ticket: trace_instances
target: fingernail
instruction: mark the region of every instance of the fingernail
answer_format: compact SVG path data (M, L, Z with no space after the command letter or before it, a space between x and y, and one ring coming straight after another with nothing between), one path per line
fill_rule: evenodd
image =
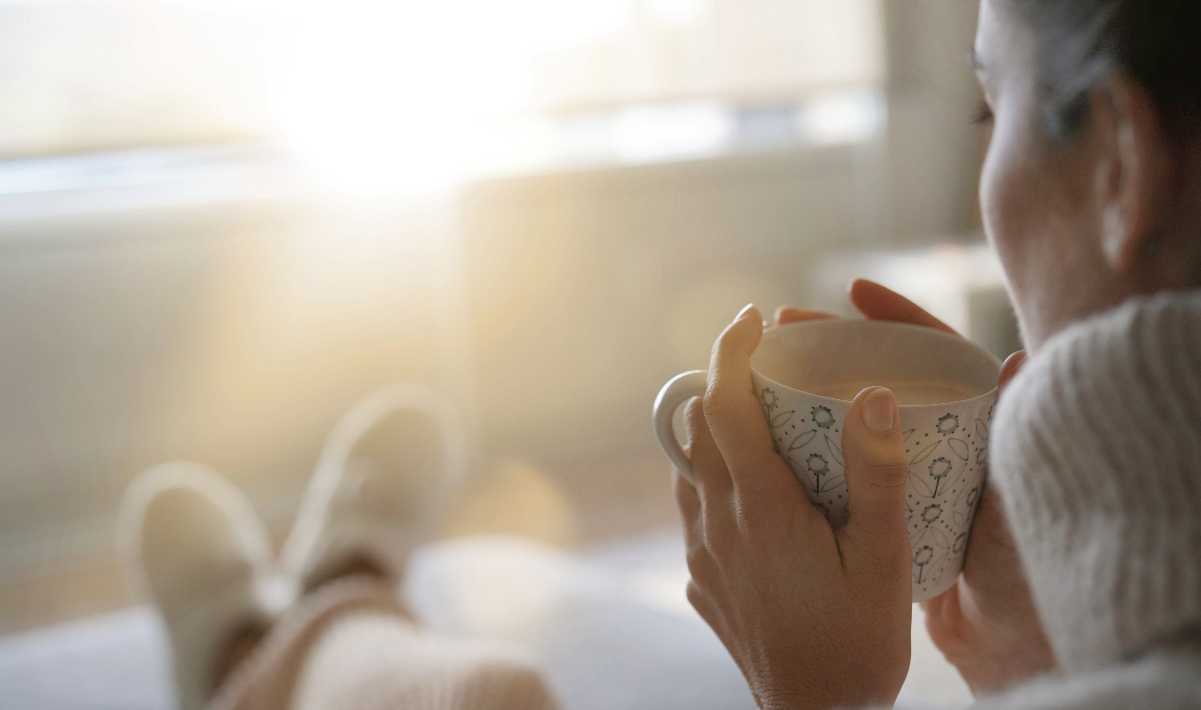
M895 398L892 392L886 388L880 387L871 392L865 400L862 412L863 420L868 429L876 433L886 433L892 431L895 425L897 407Z
M748 304L740 310L735 319L736 321L742 319L755 309L754 304Z

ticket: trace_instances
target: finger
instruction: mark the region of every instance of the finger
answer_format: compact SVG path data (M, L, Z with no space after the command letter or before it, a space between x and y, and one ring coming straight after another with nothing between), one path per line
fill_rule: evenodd
M849 288L849 296L852 304L868 319L907 323L928 327L954 334L958 334L955 330L905 297L878 283L865 279L854 279Z
M835 319L836 315L823 311L797 308L786 306L779 306L775 312L775 323L778 325L783 325L791 323L815 320L822 320Z
M949 660L961 657L966 645L962 636L962 626L955 621L963 618L963 612L960 608L960 590L958 585L954 585L942 593L920 604L924 614L926 630L934 644Z
M1002 366L998 381L998 386L1002 392L1010 381L1015 377L1027 360L1027 354L1023 349L1013 353L1007 358Z
M673 488L677 506L681 515L685 546L689 568L695 578L701 572L709 573L711 566L695 564L703 557L709 557L704 529L704 506L699 494L692 482L676 471L673 477Z
M685 409L685 414L689 435L689 458L692 463L693 479L701 490L702 497L714 498L728 498L732 485L726 465L710 431L703 409L703 400L697 396L688 402Z
M674 472L673 477L673 489L677 506L681 515L681 519L684 530L686 544L691 544L694 537L702 541L700 536L701 508L701 503L697 492L691 483L680 472Z
M972 559L973 542L978 540L991 557L994 564L997 560L997 555L1003 554L1009 557L1017 557L1017 548L1008 524L999 494L992 484L986 483L980 497L972 524L971 535L973 539L969 539L965 567L967 571L967 561Z
M716 603L712 600L703 587L694 580L690 580L686 589L686 597L689 603L702 619L713 631L728 651L733 652Z
M710 589L719 587L722 583L720 566L711 554L704 541L703 536L694 529L686 534L686 547L685 551L687 568L692 578L705 587Z
M717 610L717 604L694 582L689 581L686 591L686 597L690 604L701 618L711 629L725 648L739 669L745 676L746 670L743 664L742 654L738 653L736 646L731 643L732 639Z
M689 603L702 619L711 629L741 669L741 660L731 642L732 640L720 611L721 603L712 593L710 588L694 580L690 580L686 589L686 597Z
M768 427L760 405L752 390L750 358L762 337L761 318L754 306L747 306L722 334L715 345L709 369L709 384L704 401L704 414L710 431L727 469L736 493L750 502L783 491L794 491L799 486L787 466L775 452ZM802 509L816 516L816 511L806 506Z
M716 623L718 619L715 606L697 581L690 579L686 588L686 596L689 603L707 623L716 630L718 624Z
M734 536L737 524L732 502L733 484L722 456L710 432L703 410L703 404L699 398L695 398L688 403L686 411L690 442L690 457L696 494L700 507L698 538L708 547L715 543L722 547Z
M693 578L709 584L716 583L719 578L719 569L707 547L702 522L703 515L701 502L694 488L688 480L677 474L675 478L675 492L677 503L682 515L687 566Z
M865 553L868 560L877 564L881 562L895 563L899 560L908 569L908 544L906 524L906 485L908 469L899 420L898 406L894 394L885 387L870 387L856 395L845 418L843 433L843 450L848 491L849 517L846 525L840 532L844 562L854 562L855 555Z

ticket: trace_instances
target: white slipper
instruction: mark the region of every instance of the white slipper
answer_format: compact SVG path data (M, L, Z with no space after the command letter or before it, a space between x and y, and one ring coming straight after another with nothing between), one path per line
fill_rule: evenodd
M292 593L272 572L269 538L247 498L229 482L200 465L173 462L150 469L131 485L122 504L120 527L121 543L133 580L155 603L171 647L173 675L181 710L200 710L215 690L219 655L243 625L268 623L290 603Z
M382 566L392 579L399 580L410 550L432 536L465 472L466 451L461 422L451 406L433 391L420 386L396 385L375 392L358 403L337 424L326 443L281 556L282 568L307 590L350 561L362 558Z

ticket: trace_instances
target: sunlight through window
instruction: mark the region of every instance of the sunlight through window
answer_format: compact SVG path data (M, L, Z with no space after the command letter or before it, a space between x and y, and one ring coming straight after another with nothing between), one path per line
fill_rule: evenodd
M295 3L273 1L43 2L20 0L0 4L0 60L25 69L0 81L6 110L0 117L0 158L147 147L253 141L283 147L322 181L354 191L421 189L449 185L468 175L582 158L638 162L708 155L738 146L747 111L800 111L792 139L864 136L880 121L869 95L880 87L882 58L879 0L563 0ZM843 101L806 112L799 109L832 92L868 94L868 102Z

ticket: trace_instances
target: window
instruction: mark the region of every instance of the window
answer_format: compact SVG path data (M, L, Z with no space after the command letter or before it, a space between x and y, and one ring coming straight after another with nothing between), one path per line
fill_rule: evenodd
M0 1L0 60L11 70L0 76L0 157L9 158L156 146L254 140L316 160L391 156L417 173L523 159L592 158L601 153L638 158L728 143L738 137L758 140L780 126L803 131L824 116L826 128L873 122L871 97L882 79L880 0L734 0L393 0L294 3L283 0L58 0ZM795 116L787 112L822 97L838 97L819 111Z

